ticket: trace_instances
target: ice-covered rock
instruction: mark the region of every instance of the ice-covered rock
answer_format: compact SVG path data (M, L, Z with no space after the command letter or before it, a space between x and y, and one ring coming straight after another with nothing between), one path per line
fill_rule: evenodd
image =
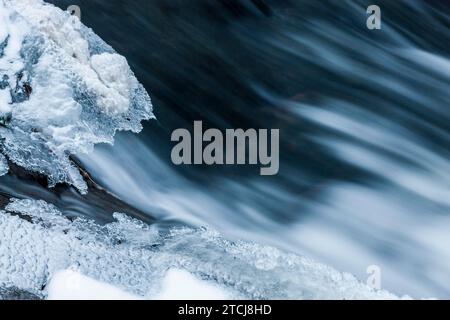
M51 187L57 183L68 183L74 185L82 192L86 192L86 185L77 169L68 158L72 154L91 152L95 143L112 143L116 130L128 130L139 132L142 128L140 121L153 118L151 100L143 87L136 79L125 58L119 55L74 16L40 0L0 0L0 126L1 150L11 161L28 170L46 175ZM4 174L6 170L0 170L0 174Z
M392 299L397 297L385 291L377 291L360 282L350 274L341 273L331 268L306 258L269 247L242 241L230 242L214 231L206 229L177 228L167 234L161 235L151 227L123 215L115 215L117 222L102 227L90 221L79 219L72 221L61 215L57 208L42 201L26 200L12 200L5 210L0 212L0 288L16 288L44 298L47 294L47 286L51 278L60 270L72 270L91 278L114 286L135 295L148 298L173 296L167 272L172 269L183 270L217 289L232 298L275 299ZM190 279L190 283L198 286L199 281Z

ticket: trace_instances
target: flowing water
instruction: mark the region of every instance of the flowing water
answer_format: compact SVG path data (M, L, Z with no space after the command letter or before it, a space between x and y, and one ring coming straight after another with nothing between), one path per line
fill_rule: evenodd
M339 270L350 272L365 283L367 266L380 266L382 288L399 295L408 294L414 297L448 297L450 293L450 152L450 44L450 5L443 1L377 1L382 10L382 30L366 29L366 9L372 2L363 0L345 1L239 1L213 0L178 1L55 0L47 1L65 9L72 4L81 8L81 21L127 59L130 66L151 97L156 119L143 123L144 131L138 134L119 132L113 145L97 145L93 153L77 157L97 182L123 200L162 223L182 222L194 226L211 226L230 239L241 239L274 246L313 258ZM280 173L274 177L260 176L259 169L253 166L174 166L170 158L172 131L177 128L192 128L193 120L202 120L206 128L280 128ZM33 186L14 187L8 176L1 186L13 195ZM81 214L94 218L96 213L80 200Z

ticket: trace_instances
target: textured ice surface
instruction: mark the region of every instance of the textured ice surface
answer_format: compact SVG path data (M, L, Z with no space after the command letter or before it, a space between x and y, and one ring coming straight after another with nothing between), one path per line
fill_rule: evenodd
M153 117L150 98L143 87L137 81L124 58L116 53L89 29L82 25L78 19L55 7L44 3L40 0L0 0L0 124L1 150L11 161L28 170L46 175L51 186L63 182L75 185L82 192L86 191L86 186L79 172L69 159L70 154L86 153L92 150L94 143L112 143L116 130L130 130L136 133L142 129L140 121ZM4 172L4 162L1 158L0 174Z
M37 296L25 291L19 290L16 288L0 288L0 300L38 300L41 298Z
M7 161L4 155L2 154L0 154L0 176L2 176L8 173L9 169Z
M117 222L104 226L97 225L93 222L79 219L72 221L61 215L57 208L42 201L26 200L12 200L5 210L0 212L0 287L15 288L43 297L47 295L46 286L50 278L61 270L71 269L96 280L110 284L135 295L151 297L161 292L165 275L171 269L185 270L198 278L218 286L236 298L275 299L281 298L296 299L360 299L371 298L390 299L396 297L384 291L375 291L348 274L338 272L331 268L300 256L282 252L274 248L241 241L230 242L212 230L183 228L172 230L169 234L161 235L151 227L121 214L116 215Z

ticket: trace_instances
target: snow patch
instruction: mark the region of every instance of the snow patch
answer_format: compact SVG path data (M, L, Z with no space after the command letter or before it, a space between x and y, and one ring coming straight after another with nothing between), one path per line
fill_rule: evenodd
M71 269L55 272L46 288L48 300L140 300L145 297L131 294L119 288L104 282L100 282ZM223 300L230 299L231 295L217 285L201 280L188 272L184 270L176 269L170 269L162 280L159 292L151 295L147 295L146 299L165 300Z
M170 269L167 273L162 282L162 288L160 292L153 296L150 296L151 299L162 300L226 300L231 299L232 296L222 288L215 284L201 280L184 270L176 269Z
M109 284L101 282L83 275L73 270L64 270L56 273L52 278L47 289L48 294L47 297L48 300L138 300L143 298L133 295Z

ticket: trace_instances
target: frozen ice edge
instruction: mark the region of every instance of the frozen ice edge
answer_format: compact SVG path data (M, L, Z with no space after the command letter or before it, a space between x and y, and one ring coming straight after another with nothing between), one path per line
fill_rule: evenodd
M79 219L72 221L63 216L56 207L42 201L13 199L4 211L0 211L0 288L16 288L44 298L47 294L49 280L61 270L73 270L85 276L113 286L139 297L152 298L165 291L164 280L169 269L184 270L199 279L222 289L232 298L265 299L394 299L399 298L385 291L375 291L349 274L339 272L329 267L300 256L283 252L275 248L242 241L230 242L213 230L202 228L198 229L184 228L173 229L167 235L161 235L151 227L122 214L115 214L116 222L102 226L90 221Z
M90 29L81 24L78 19L59 9L40 0L0 0L0 80L0 136L2 140L0 151L10 160L24 169L42 174L48 177L50 187L60 183L72 184L85 194L87 187L78 170L69 159L70 155L91 152L96 143L113 143L113 138L117 130L127 130L138 132L142 130L141 121L153 118L151 100L144 88L136 79L125 58L117 54ZM0 174L4 174L8 171L3 162Z

